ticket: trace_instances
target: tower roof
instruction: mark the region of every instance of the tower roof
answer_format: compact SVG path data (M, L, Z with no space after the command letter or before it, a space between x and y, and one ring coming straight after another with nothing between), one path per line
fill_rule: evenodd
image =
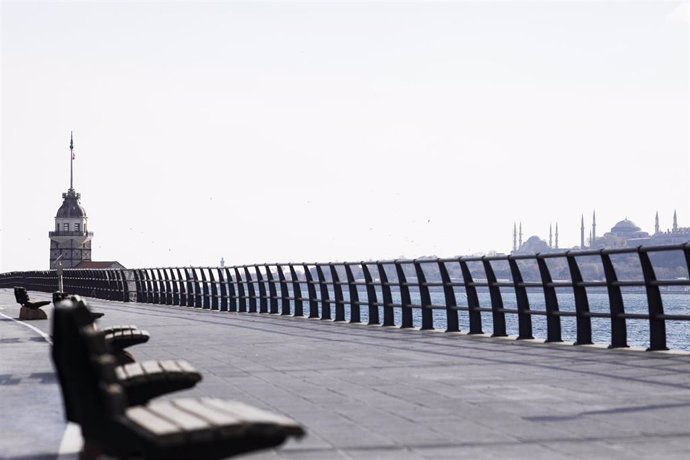
M72 188L67 193L63 193L63 202L56 214L56 218L86 218L87 216L85 211L80 202L80 194L75 192Z

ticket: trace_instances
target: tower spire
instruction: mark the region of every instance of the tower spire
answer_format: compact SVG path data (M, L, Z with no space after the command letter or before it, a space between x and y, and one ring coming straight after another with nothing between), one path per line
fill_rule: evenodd
M559 247L559 241L558 226L558 222L556 222L555 227L555 248L558 249Z
M522 240L523 236L522 229L522 224L520 221L519 226L519 247L522 247Z
M678 231L677 214L676 210L674 210L673 219L673 230L674 232Z
M593 210L592 221L592 230L591 243L595 243L594 242L596 238L596 217L595 210Z
M552 224L550 224L549 231L549 247L551 248L553 247L552 242L553 242L552 237Z
M657 210L655 217L655 234L658 234L660 230L659 223L659 217L658 212Z
M73 146L74 148L73 141L73 133L71 130L70 135L70 186L70 190L73 190L73 163L74 157Z

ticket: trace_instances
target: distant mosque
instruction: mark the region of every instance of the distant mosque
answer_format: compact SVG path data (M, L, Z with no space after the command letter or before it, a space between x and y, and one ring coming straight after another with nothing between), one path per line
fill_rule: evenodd
M59 263L63 268L93 269L100 268L126 268L116 261L92 261L92 244L93 232L88 231L88 219L85 209L80 205L81 194L74 190L73 180L74 144L72 134L70 140L70 186L67 192L62 194L63 202L55 215L55 230L49 232L50 244L50 269L56 269Z
M528 254L548 252L553 252L559 250L559 238L558 223L555 224L555 241L554 239L553 226L549 225L549 238L547 242L535 235L531 236L523 243L522 223L520 221L518 230L518 224L514 224L513 235L513 248L510 254Z
M585 236L585 229L584 216L581 217L580 238L580 244L574 249L591 249L618 248L680 244L690 242L690 227L682 227L678 225L677 213L674 209L672 227L665 231L661 231L658 211L655 216L655 230L653 234L645 232L633 222L626 218L616 223L610 230L601 236L597 236L596 227L596 213L592 213L592 224L587 240ZM547 242L535 235L530 237L523 243L522 222L518 226L514 223L513 236L513 249L511 254L529 254L559 251L558 232L558 223L555 227L555 245L552 236L552 226L549 227L549 238Z

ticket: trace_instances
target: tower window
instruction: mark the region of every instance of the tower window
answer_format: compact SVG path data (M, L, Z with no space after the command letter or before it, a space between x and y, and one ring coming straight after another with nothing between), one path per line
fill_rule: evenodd
M58 232L59 232L59 225L57 222L56 225L55 231Z
M78 232L80 231L80 224L78 223L73 224L75 225L75 231Z
M64 223L63 226L63 231L68 232L69 230L69 225L68 223Z

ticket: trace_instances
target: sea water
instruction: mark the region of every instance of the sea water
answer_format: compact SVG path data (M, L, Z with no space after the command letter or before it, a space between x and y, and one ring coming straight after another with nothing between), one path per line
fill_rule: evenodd
M667 346L672 349L690 350L690 321L666 321ZM649 347L649 320L626 319L628 346ZM690 315L690 293L662 293L664 313L669 314ZM607 318L591 318L593 343L611 344L611 320ZM648 314L648 305L646 293L627 293L623 292L624 312ZM601 291L587 293L590 312L610 313L608 293ZM576 338L576 317L561 317L561 333L563 342L574 342ZM575 312L575 300L571 290L557 293L560 312ZM542 315L532 315L533 335L535 339L546 339L546 317ZM544 311L546 307L543 292L534 291L528 293L530 309ZM369 320L369 308L366 304L368 299L366 289L359 288L358 293L360 304L360 321L366 324ZM446 330L446 311L442 308L433 308L432 313L434 329ZM513 313L505 313L506 330L509 335L518 335L518 315ZM517 309L517 301L513 289L502 289L503 306L507 309ZM490 334L493 332L492 312L481 312L483 332ZM443 292L431 290L430 294L432 306L445 307L445 297ZM461 331L469 331L468 311L457 311ZM490 294L486 291L478 293L480 308L491 308ZM461 307L467 307L468 303L466 293L455 291L456 304ZM421 328L421 309L413 308L413 325ZM401 307L394 307L394 324L399 327L402 320ZM335 318L334 292L329 288L331 319ZM410 291L412 305L421 305L419 292ZM392 289L393 304L401 304L400 293ZM350 305L345 303L345 320L350 321ZM376 301L381 304L383 300L381 289L377 287ZM303 309L306 317L309 313L309 301L303 301ZM349 302L349 293L346 287L342 294L346 303ZM383 321L383 307L379 307L379 320ZM307 298L306 284L302 290L302 297ZM322 306L319 298L318 305L320 318ZM294 313L294 300L291 304ZM321 294L317 286L317 295Z

